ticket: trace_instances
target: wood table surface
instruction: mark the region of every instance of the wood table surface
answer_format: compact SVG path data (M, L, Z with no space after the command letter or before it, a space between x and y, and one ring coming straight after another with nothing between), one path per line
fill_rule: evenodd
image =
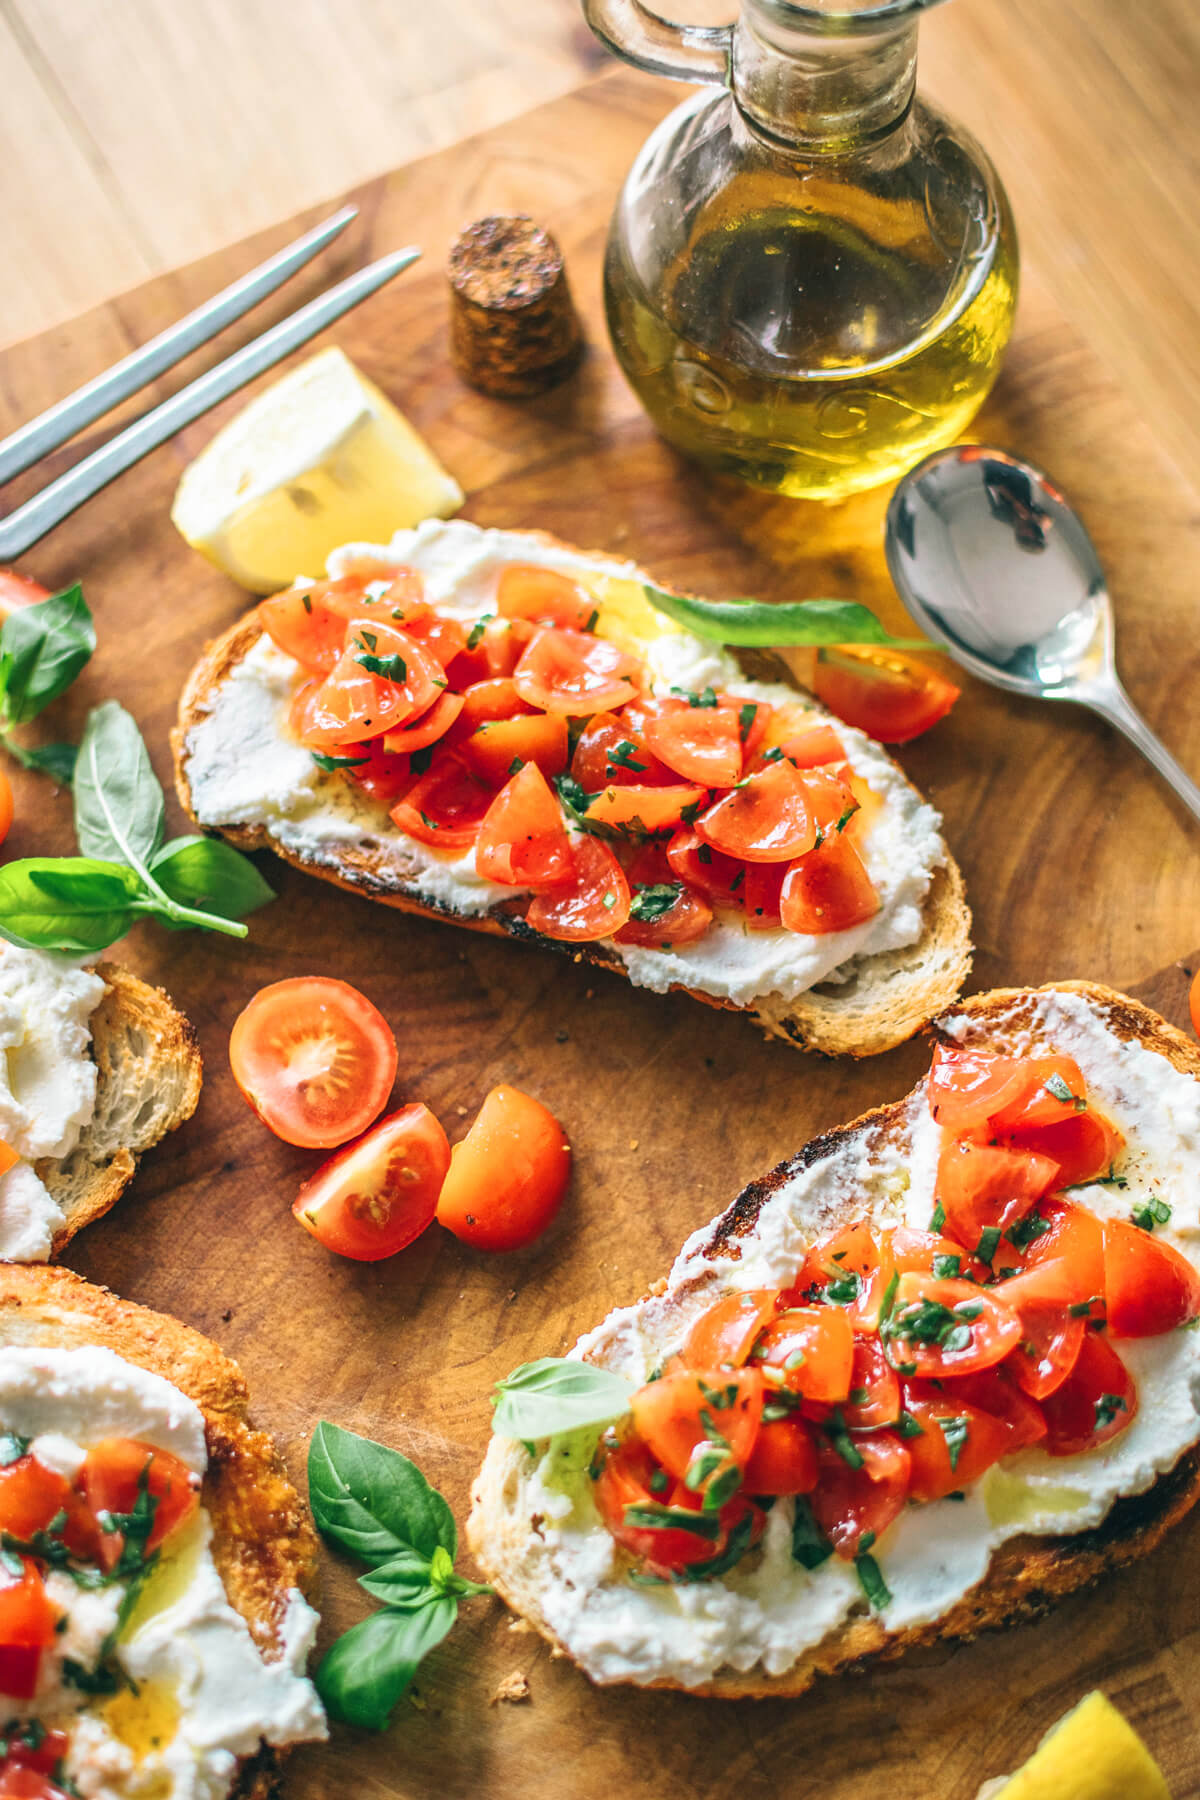
M823 1062L764 1041L744 1019L633 990L558 957L379 910L262 857L280 897L253 920L249 942L138 928L121 955L170 991L198 1027L208 1069L198 1117L147 1158L132 1194L71 1248L73 1268L206 1330L244 1363L258 1421L277 1435L299 1480L311 1427L321 1415L391 1442L418 1460L464 1519L470 1481L487 1439L490 1386L521 1360L553 1353L663 1273L685 1235L812 1134L906 1090L925 1064L919 1044L861 1064ZM630 157L677 91L618 70L545 107L357 190L362 218L340 253L343 261L379 254L421 233L430 259L345 320L336 339L404 407L467 488L467 516L487 525L534 526L641 560L667 583L716 594L852 593L900 623L881 553L882 494L834 509L782 502L708 481L659 443L618 375L602 335L598 269L608 210ZM1141 1565L1066 1603L1044 1622L824 1686L802 1701L720 1705L633 1690L596 1691L534 1638L511 1631L498 1601L473 1600L382 1739L338 1730L330 1747L296 1752L288 1783L293 1800L340 1800L346 1793L459 1800L796 1798L970 1800L982 1778L1015 1766L1067 1705L1101 1681L1162 1756L1176 1800L1200 1800L1200 1747L1192 1721L1200 1674L1200 1518ZM1200 912L1197 830L1135 755L1091 716L1025 704L970 684L952 717L902 754L905 767L941 808L976 910L976 987L1081 975L1145 991L1178 1018ZM364 987L397 1029L400 1095L428 1100L455 1133L498 1079L536 1092L564 1120L576 1149L576 1177L562 1217L540 1245L508 1259L473 1254L435 1227L395 1262L369 1267L331 1259L287 1217L297 1181L314 1159L273 1141L238 1099L225 1064L230 1023L258 984L304 971L337 974ZM1125 677L1134 696L1188 767L1200 768L1195 586L1198 498L1106 364L1068 321L1032 257L1012 352L979 431L1050 466L1080 506L1111 569ZM158 452L44 543L30 567L52 585L83 577L101 637L95 660L46 728L77 735L86 707L114 694L134 711L164 780L175 695L202 642L237 616L245 599L177 539L166 514L181 468L214 429L207 420ZM574 380L526 407L486 400L456 382L447 364L441 251L465 217L520 206L560 235L592 348ZM299 227L296 219L0 355L0 431L160 326ZM9 855L71 848L69 797L22 775ZM367 1610L350 1564L326 1554L323 1644ZM489 1705L500 1681L517 1669L530 1679L529 1703Z

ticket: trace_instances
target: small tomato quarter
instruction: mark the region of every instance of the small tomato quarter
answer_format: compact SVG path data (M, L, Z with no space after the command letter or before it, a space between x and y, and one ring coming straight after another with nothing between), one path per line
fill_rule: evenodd
M513 1087L499 1086L490 1091L465 1138L454 1147L449 1170L437 1204L437 1218L450 1232L475 1248L493 1251L518 1249L529 1245L547 1228L559 1210L569 1182L571 1166L570 1146L561 1125L541 1103Z
M394 1036L379 1011L358 991L342 981L322 977L296 977L268 985L259 991L235 1021L228 1050L233 1074L245 1098L271 1131L288 1143L308 1148L327 1148L342 1144L363 1131L383 1108L395 1077L398 1056Z
M427 1106L415 1102L384 1118L368 1132L327 1161L301 1189L292 1210L296 1219L327 1249L356 1261L375 1261L393 1255L413 1241L433 1220L450 1161L449 1143L439 1122Z

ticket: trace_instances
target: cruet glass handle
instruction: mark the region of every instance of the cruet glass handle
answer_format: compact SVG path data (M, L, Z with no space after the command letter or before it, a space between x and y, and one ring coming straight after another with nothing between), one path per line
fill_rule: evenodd
M732 36L732 27L707 27L673 24L659 17L639 0L583 0L584 15L593 32L610 50L643 71L695 83L729 86Z

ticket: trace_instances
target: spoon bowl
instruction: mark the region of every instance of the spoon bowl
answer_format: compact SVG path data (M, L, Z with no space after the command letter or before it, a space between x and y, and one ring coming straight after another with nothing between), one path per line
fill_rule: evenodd
M911 616L954 660L978 678L1017 695L1079 703L1101 714L1145 754L1198 819L1200 815L1200 791L1135 710L1116 673L1111 605L1100 560L1081 521L1060 492L1040 470L1001 450L958 444L927 457L899 482L887 512L886 551L891 576Z

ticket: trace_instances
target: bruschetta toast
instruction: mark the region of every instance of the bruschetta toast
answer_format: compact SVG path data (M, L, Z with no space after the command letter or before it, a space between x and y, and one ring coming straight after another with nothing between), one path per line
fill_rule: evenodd
M266 1800L275 1793L280 1753L289 1743L325 1736L324 1712L303 1670L317 1620L309 1603L316 1567L316 1535L271 1440L248 1424L246 1384L237 1366L206 1338L169 1317L132 1305L60 1268L0 1268L0 1507L6 1585L0 1586L0 1704L6 1721L0 1753L0 1780L18 1764L41 1772L48 1793L202 1795L208 1800Z
M689 1239L666 1282L583 1338L561 1368L608 1371L600 1421L564 1437L494 1436L475 1489L468 1535L475 1554L506 1601L596 1681L683 1688L714 1696L800 1695L819 1676L1022 1619L1150 1550L1200 1496L1200 1231L1195 1160L1200 1153L1200 1048L1137 1002L1105 988L1074 982L974 996L936 1022L933 1070L908 1097L823 1136L742 1193L722 1217Z
M768 681L655 611L636 566L529 532L486 531L464 522L429 521L384 547L350 546L330 558L330 581L302 584L264 603L209 646L184 690L174 741L178 794L196 823L244 848L269 847L298 867L397 908L556 947L658 991L684 990L710 1005L747 1010L771 1033L827 1053L872 1054L904 1040L953 998L970 967L970 915L935 813L876 742L835 721L775 664Z
M165 994L115 964L81 967L77 961L0 941L0 1060L0 1261L41 1261L60 1252L78 1231L108 1211L131 1179L139 1156L192 1115L200 1095L201 1059L192 1028Z

